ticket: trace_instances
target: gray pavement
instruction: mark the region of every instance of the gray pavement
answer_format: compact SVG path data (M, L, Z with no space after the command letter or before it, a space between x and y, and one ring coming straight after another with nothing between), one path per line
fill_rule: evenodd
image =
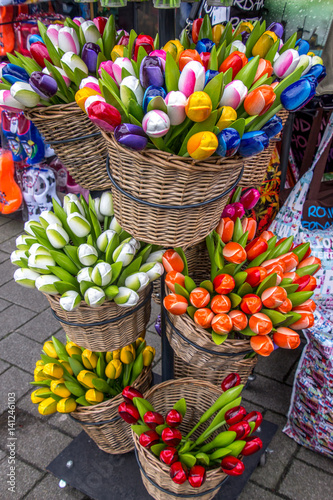
M31 387L28 382L33 379L33 370L45 340L56 334L63 341L64 331L50 313L47 301L39 292L22 288L13 281L12 276L15 269L9 261L10 254L15 248L15 237L23 231L22 223L0 216L0 497L6 500L27 499L31 500L82 499L89 500L82 493L67 486L63 489L58 488L58 479L44 471L49 462L60 453L82 429L67 416L58 414L42 417L30 400ZM257 468L238 500L331 500L333 488L333 461L301 447L281 432L286 420L292 388L293 378L304 343L296 351L277 350L270 358L261 358L255 370L256 378L244 393L244 399L248 410L257 409L263 412L266 419L277 424L280 428L271 443L266 466ZM7 398L14 391L16 400L16 493L8 492L6 483L9 470L7 441L8 433ZM147 332L146 340L158 350L153 370L161 374L161 351L160 340L154 329L154 322L160 308L153 303L151 320Z

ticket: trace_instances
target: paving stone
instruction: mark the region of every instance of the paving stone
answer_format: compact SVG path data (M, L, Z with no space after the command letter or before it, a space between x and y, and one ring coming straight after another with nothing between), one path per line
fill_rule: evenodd
M6 258L8 259L4 261L0 264L0 286L4 284L13 279L13 275L17 267L12 264L10 260L11 259Z
M161 359L160 359L156 361L152 368L154 372L158 374L158 375L162 375L162 364Z
M11 238L7 240L2 243L0 243L0 250L8 254L12 253L16 248L16 240L18 235L16 235ZM23 229L22 232L23 234Z
M29 389L29 383L31 379L28 373L25 372L16 367L11 367L0 376L0 414L4 412L8 405L8 393L14 392L17 400L26 393Z
M15 465L15 492L9 491L5 495L4 490L11 486L7 483L8 477L7 475L10 471L8 461L4 460L0 465L0 482L3 486L3 498L19 500L26 494L43 475L43 473L37 470L16 458Z
M333 464L332 459L301 446L296 456L297 459L304 461L309 465L313 465L324 470L324 471L329 472L333 475Z
M31 320L27 322L18 328L19 332L24 335L38 342L44 343L46 340L50 340L52 335L59 330L59 322L53 316L50 307L44 311L36 316Z
M157 304L156 304L154 300L152 300L151 305L151 314L150 319L148 324L148 328L155 323L157 317L161 310L161 306Z
M0 300L0 312L1 312L7 308L11 305L12 305L11 302L1 299Z
M8 259L9 257L8 253L7 253L0 251L0 263L1 263Z
M259 404L249 401L244 398L242 398L241 406L242 404L246 409L248 412L253 411L258 411L265 415L265 408Z
M269 445L269 449L274 451L267 454L267 461L264 468L257 468L252 474L251 479L263 486L271 489L275 489L286 466L297 448L297 444L291 439L281 432L286 422L286 418L269 411L265 415L265 419L278 425L279 427L273 439Z
M48 421L48 425L49 424L56 427L60 430L68 434L73 437L76 437L82 430L82 429L79 424L71 419L69 415L65 414L56 413L52 415Z
M284 382L293 366L301 356L303 345L298 348L294 350L281 349L277 349L271 356L267 357L259 356L258 362L255 368L255 373L277 380L281 382Z
M9 239L15 235L17 235L22 232L23 232L23 226L24 226L23 222L13 220L9 222L11 223L3 224L0 233L0 243L4 242ZM11 249L14 250L15 248Z
M253 499L260 500L276 500L280 498L280 497L264 489L257 485L250 482L248 482L240 495L237 499L238 500L255 500ZM265 469L262 469L262 472L265 473ZM251 476L251 480L252 478L254 476Z
M31 319L36 313L28 310L28 309L21 307L17 305L12 305L0 313L0 322L1 326L0 333L0 338L2 338L8 334L8 333L12 332L17 329Z
M37 419L27 413L18 411L16 421L17 455L38 468L43 469L73 440L47 424L47 423ZM7 436L7 429L4 425L0 427L0 442L3 443Z
M289 408L291 393L292 389L281 383L264 377L260 375L257 375L256 379L243 393L243 397L247 400L257 402L266 408L275 411L284 415L286 414Z
M279 489L279 493L286 495L294 500L302 500L307 499L316 500L320 500L332 498L333 482L333 476L320 471L297 460L294 460L288 472Z
M6 453L1 450L0 451L0 463L4 458L5 456L6 458Z
M2 215L0 217L0 226L4 225L5 224L10 222L12 220Z
M8 369L10 365L7 363L1 360L0 361L0 374L7 370Z
M80 500L86 497L85 495L77 490L68 486L64 488L59 488L59 479L55 477L51 474L47 474L43 479L25 498L25 500L39 500L43 499L56 500Z
M152 333L151 329L146 332L146 337L145 337L147 345L150 345L155 348L156 352L155 358L157 359L158 358L161 356L161 339L156 333Z
M295 376L299 362L296 362L293 368L285 382L287 384L291 386L293 386L294 382Z
M10 335L0 342L0 352L3 359L31 373L34 371L36 361L38 360L41 353L41 345L23 336L16 332Z
M35 390L39 388L38 386L31 386L30 383L28 389L30 390L18 401L17 406L19 409L31 414L32 415L37 418L42 419L45 423L46 419L47 419L51 418L49 417L40 415L38 411L38 405L31 402L31 393ZM31 376L29 382L33 380Z
M48 303L46 298L36 289L28 289L19 285L13 280L0 287L0 298L11 301L16 304L21 305L28 309L36 312L40 312L44 310L48 307Z

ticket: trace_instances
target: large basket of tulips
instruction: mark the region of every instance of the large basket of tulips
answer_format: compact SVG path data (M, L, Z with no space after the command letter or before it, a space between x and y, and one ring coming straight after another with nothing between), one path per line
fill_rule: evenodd
M69 341L64 345L55 336L52 340L44 343L41 359L37 361L32 385L41 387L31 394L31 401L38 404L38 411L43 415L49 415L56 412L63 413L69 413L82 427L95 442L99 448L108 453L116 454L129 452L134 448L130 430L118 414L118 407L121 401L121 393L130 383L136 389L143 392L149 389L152 379L151 366L155 353L154 347L147 346L144 339L140 338L134 343L113 352L94 352L80 347L74 343Z
M119 406L119 413L128 422L133 424L132 428L136 454L142 480L149 494L156 500L163 500L170 497L178 499L195 497L204 500L212 499L217 494L228 475L241 475L245 469L241 459L241 454L247 455L260 450L262 443L258 437L249 435L261 424L262 418L260 412L252 412L247 415L245 409L240 405L242 388L238 374L231 374L221 383L223 392L207 382L190 378L168 381L155 386L145 394L145 399L135 398Z
M53 199L54 213L46 210L40 214L39 221L28 221L25 226L26 234L19 236L16 241L17 249L11 255L11 262L19 267L14 274L15 281L23 286L37 289L46 295L55 316L60 322L69 338L80 345L93 351L107 351L117 349L136 340L145 329L150 319L152 282L160 277L164 271L161 262L163 250L152 251L153 246L141 243L122 230L112 213L112 198L110 192L104 192L101 198L90 199L88 204L83 197L79 200L75 195L66 195L63 208Z

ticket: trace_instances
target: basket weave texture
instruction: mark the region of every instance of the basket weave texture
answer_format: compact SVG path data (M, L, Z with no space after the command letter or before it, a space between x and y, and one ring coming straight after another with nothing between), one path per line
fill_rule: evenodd
M210 158L204 161L196 162L191 158L186 158L155 150L146 150L139 152L124 148L111 135L101 132L106 142L111 163L112 191L115 215L122 228L141 241L166 246L190 246L200 241L216 227L227 200L227 193L238 181L242 174L243 159L224 159ZM219 194L224 196L212 202ZM207 202L207 204L199 206L194 205Z
M70 340L74 342L80 346L93 351L111 351L119 349L135 341L144 331L148 323L151 312L151 302L150 298L152 286L149 286L139 293L140 298L138 304L132 308L126 308L118 306L114 301L107 301L99 307L94 308L88 306L83 300L78 308L71 312L64 311L61 307L59 302L60 296L56 296L46 295L50 305L58 318L75 325L69 325L60 321L61 324ZM105 324L97 325L95 323L106 322Z
M71 416L80 424L82 428L97 445L102 450L107 453L114 454L122 454L132 451L134 448L130 425L125 422L118 414L118 406L123 400L121 394L113 398L93 406L78 406L76 411L71 413ZM134 387L142 392L147 391L151 385L152 377L151 367L146 367L133 384Z
M270 141L267 149L255 156L250 158L245 162L244 171L242 178L240 182L240 186L245 187L254 187L260 185L263 181L265 177L272 155L279 137ZM289 114L287 110L283 109L277 114L282 120L282 124L284 128L284 126Z
M141 473L142 480L148 492L155 500L176 499L182 499L188 495L202 495L197 497L201 500L210 500L218 493L221 483L227 477L220 468L208 471L205 483L198 489L193 489L188 482L178 485L170 479L170 467L161 462L153 453L140 445L138 436L133 433L138 462L142 468ZM183 435L187 434L198 421L200 416L213 404L221 393L217 388L207 382L202 381L191 378L186 378L164 382L155 386L146 393L145 397L153 406L156 411L165 415L180 398L185 398L187 406L186 414L179 428ZM204 424L192 435L197 438L210 423L212 418ZM204 492L216 488L209 494ZM217 431L213 436L221 432L222 428ZM168 491L163 492L160 488Z
M47 143L51 146L70 174L75 180L79 184L85 189L96 190L108 189L110 185L109 179L106 170L106 160L107 152L104 140L99 130L75 102L68 104L34 108L26 113L27 118L33 122Z

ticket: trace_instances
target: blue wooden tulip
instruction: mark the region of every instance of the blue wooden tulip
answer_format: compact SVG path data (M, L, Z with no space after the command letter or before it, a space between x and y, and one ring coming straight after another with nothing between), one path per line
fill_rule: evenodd
M305 75L305 77L295 82L286 88L281 94L281 102L285 109L289 111L296 111L300 109L306 105L313 97L315 95L317 82L315 77L311 76Z
M274 137L282 130L283 126L281 118L276 115L275 114L261 129L261 131L265 132L269 139L273 138Z
M207 70L205 74L205 86L216 76L220 73L219 72L215 70Z
M311 69L303 76L310 77L308 76L313 76L317 79L318 83L325 78L326 74L326 67L320 64L316 64L311 67Z
M203 52L211 52L212 49L215 44L213 41L207 38L203 38L197 42L195 49L199 54Z
M147 145L148 139L142 127L135 125L127 123L123 123L115 128L114 133L115 139L122 145L131 149L139 151L144 149Z
M97 61L98 59L98 55L101 51L101 48L96 43L88 42L83 46L82 51L81 57L84 62L88 68L88 71L94 73L96 72Z
M295 45L295 49L299 51L297 52L301 55L304 55L308 53L310 48L309 42L305 40L301 39L298 39Z
M223 157L228 157L233 156L237 152L239 147L241 143L241 139L238 131L232 128L226 128L220 132L217 136L218 141L219 145L216 151L216 153Z
M34 34L30 36L29 41L29 45L31 45L31 44L36 42L40 42L44 44L44 42L41 36L37 34Z
M244 133L244 134L241 140L240 146L238 151L241 156L245 157L249 157L257 154L261 152L268 147L269 143L269 139L265 132L261 131L255 131L251 132Z
M2 68L2 75L6 80L8 82L12 85L17 82L29 82L29 75L26 70L18 66L10 63L8 64Z
M151 86L146 89L143 99L143 108L145 113L147 112L147 108L149 103L153 98L157 96L161 96L164 100L166 96L166 92L163 87Z
M164 83L164 79L163 68L161 60L158 56L147 56L142 59L140 69L140 82L143 88L147 88L151 86L162 87Z

